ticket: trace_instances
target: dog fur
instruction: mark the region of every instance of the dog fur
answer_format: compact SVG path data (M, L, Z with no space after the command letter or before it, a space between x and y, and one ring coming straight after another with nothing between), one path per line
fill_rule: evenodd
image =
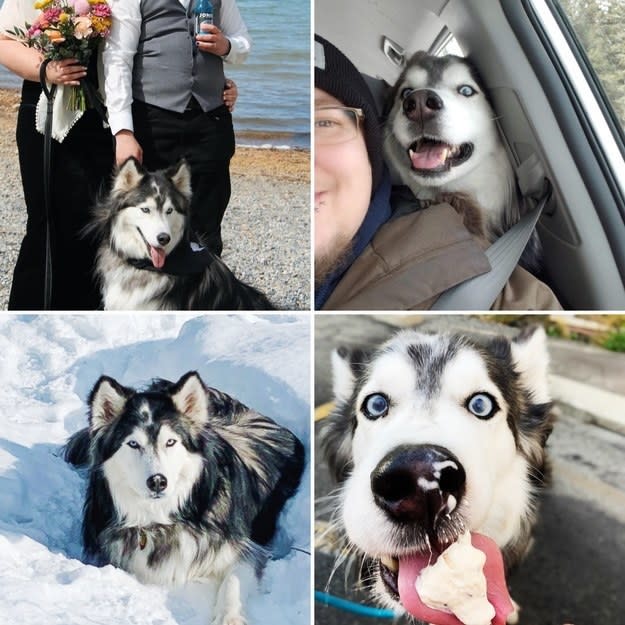
M467 529L493 538L502 553L507 570L520 562L529 549L537 513L538 495L549 479L550 469L545 446L553 426L554 416L547 385L548 356L543 328L533 328L520 333L513 342L501 337L485 341L457 335L426 335L411 330L398 333L373 353L341 349L333 353L335 408L320 432L323 452L334 479L341 485L335 523L342 528L351 547L366 558L366 570L371 574L373 594L384 604L401 611L398 592L383 580L382 560L416 553L441 552ZM380 489L398 489L398 479L379 471L405 453L419 453L422 448L455 460L464 471L454 499L440 502L444 513L434 519L425 512L403 518L388 510ZM468 408L476 395L491 397L496 410L490 417L476 417ZM377 418L370 417L369 404L386 407ZM518 614L512 614L508 622L513 623ZM418 479L435 479L423 474Z
M451 194L462 198L453 204L457 211L467 217L469 231L492 243L520 219L523 209L514 172L496 126L496 117L483 84L474 66L466 59L452 55L438 57L419 51L410 58L391 91L386 107L387 117L384 134L384 150L387 161L396 175L426 206L433 202L448 201ZM525 266L536 268L540 254L538 237L535 232L523 257ZM476 224L476 212L482 213Z
M188 166L184 160L171 168L149 173L134 158L130 158L119 169L114 178L111 193L96 206L93 220L87 231L95 237L98 243L96 275L100 284L105 310L267 310L275 308L263 293L239 280L221 259L206 249L193 253L190 246L191 235L190 224L191 174ZM177 260L181 258L173 271L169 269Z
M131 573L142 582L169 585L210 578L218 580L216 625L243 623L237 567L241 563L251 564L259 575L269 554L268 546L274 535L279 515L287 500L297 491L304 466L304 448L293 433L222 392L205 386L197 372L188 372L176 383L157 378L144 391L125 387L106 375L98 380L89 396L89 426L72 436L65 450L65 458L74 465L88 467L88 483L83 520L84 553L88 561L101 565L110 563Z

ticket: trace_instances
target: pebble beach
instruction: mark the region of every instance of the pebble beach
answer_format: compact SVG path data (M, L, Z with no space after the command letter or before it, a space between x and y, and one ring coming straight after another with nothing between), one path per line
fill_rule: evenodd
M306 150L239 147L231 163L232 195L222 226L224 246L223 259L238 277L264 291L279 308L287 310L309 310L311 283L310 236L310 153ZM16 90L0 89L0 237L0 310L6 310L13 270L25 228L26 218L15 140L15 127L19 95Z

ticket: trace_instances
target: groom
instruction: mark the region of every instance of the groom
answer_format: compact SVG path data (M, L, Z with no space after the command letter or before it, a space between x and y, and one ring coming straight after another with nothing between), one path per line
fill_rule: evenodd
M118 165L133 155L149 170L165 168L185 156L191 168L193 193L191 226L213 252L219 255L222 251L221 224L231 193L229 164L235 148L231 113L224 101L225 80L223 62L242 63L250 52L251 40L234 0L213 0L214 24L203 26L203 34L194 37L193 0L109 0L113 16L113 27L103 50L104 84L110 127L116 143L116 161Z

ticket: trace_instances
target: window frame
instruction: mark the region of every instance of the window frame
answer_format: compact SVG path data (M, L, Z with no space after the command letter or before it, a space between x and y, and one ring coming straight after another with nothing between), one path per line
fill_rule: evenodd
M536 32L561 79L591 148L610 188L618 207L621 216L625 223L625 133L590 61L566 14L557 1L551 0L520 0ZM551 25L545 18L554 20ZM563 41L567 48L562 48ZM620 177L617 172L624 172ZM539 5L545 8L542 12Z

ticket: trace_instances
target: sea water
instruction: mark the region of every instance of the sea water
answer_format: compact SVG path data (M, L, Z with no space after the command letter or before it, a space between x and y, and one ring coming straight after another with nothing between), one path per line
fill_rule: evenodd
M237 83L239 95L233 115L238 145L310 148L310 0L237 0L237 5L248 28L252 41L252 49L245 63L240 65L225 64L225 74ZM0 87L18 88L22 81L0 65Z

